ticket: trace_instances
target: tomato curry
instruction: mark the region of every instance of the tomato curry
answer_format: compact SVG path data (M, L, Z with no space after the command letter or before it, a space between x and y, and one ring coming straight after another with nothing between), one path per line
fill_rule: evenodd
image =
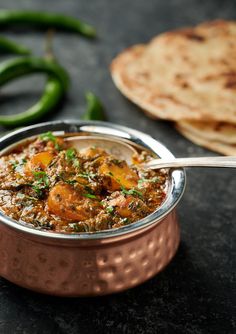
M162 203L166 195L167 174L165 170L146 170L142 168L141 163L146 160L151 158L146 151L139 152L133 159L133 165L128 165L126 161L120 160L98 147L91 147L78 151L73 147L62 137L56 137L50 132L38 136L38 138L24 146L20 146L10 153L0 157L0 210L6 215L19 222L29 224L38 229L67 233L84 232L92 232L120 227L132 223L145 217L157 209Z

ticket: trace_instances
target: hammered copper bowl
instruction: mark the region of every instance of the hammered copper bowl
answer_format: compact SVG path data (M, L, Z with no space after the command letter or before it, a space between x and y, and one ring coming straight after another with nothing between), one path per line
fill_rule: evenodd
M140 284L158 273L171 261L177 250L180 238L180 233L175 208L184 191L185 183L185 172L181 169L170 171L167 198L159 209L147 217L137 222L121 228L92 233L68 234L48 232L35 229L21 223L16 222L7 216L0 214L0 275L10 281L22 287L43 293L61 296L90 296L103 295L122 291ZM0 139L0 146L1 154L11 150L16 144L46 131L53 131L57 135L63 135L67 133L86 133L86 135L113 136L124 139L147 148L162 158L174 157L167 148L151 137L138 131L108 123L96 122L59 121L40 124L21 129L11 133Z

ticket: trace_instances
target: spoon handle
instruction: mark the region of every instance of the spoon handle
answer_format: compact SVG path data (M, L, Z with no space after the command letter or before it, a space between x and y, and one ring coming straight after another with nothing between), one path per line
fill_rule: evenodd
M236 168L236 156L225 156L223 157L196 157L184 158L162 159L155 159L145 163L144 168L152 169L167 168L188 167L227 167Z

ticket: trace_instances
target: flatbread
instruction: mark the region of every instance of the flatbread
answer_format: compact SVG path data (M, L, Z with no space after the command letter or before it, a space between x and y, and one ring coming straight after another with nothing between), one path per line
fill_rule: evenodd
M194 143L201 146L214 151L220 153L224 155L232 155L236 156L236 144L231 144L218 141L214 140L210 140L195 134L191 131L181 127L181 124L177 124L176 127L179 132L188 139Z
M143 109L154 118L178 121L182 120L217 121L231 122L236 124L236 22L232 21L217 20L199 25L193 28L189 28L167 32L156 37L148 45L137 45L124 51L114 59L111 65L111 72L114 82L123 94Z
M202 137L206 139L207 140L214 141L231 144L236 144L236 124L227 123L223 122L214 122L208 123L210 122L192 121L181 121L177 124L183 129L194 134L194 135Z

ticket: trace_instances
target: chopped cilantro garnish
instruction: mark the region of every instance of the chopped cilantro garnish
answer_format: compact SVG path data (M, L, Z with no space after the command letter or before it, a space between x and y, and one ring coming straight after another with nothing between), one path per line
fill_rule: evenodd
M33 201L37 200L37 198L30 196L27 195L23 193L18 193L16 197L20 199L35 200Z
M81 223L70 223L69 226L72 230L73 229L74 232L86 232L86 229L84 227Z
M23 165L27 162L27 160L23 158L23 159L20 160L22 161L15 161L11 160L10 163L11 163L14 170L18 167L22 166Z
M53 133L49 131L49 132L44 133L40 135L40 139L42 139L44 141L51 141L55 143L56 141L56 137L52 134Z
M65 153L66 155L67 160L72 161L76 158L76 153L74 148L70 148L68 149L67 149Z
M84 185L85 192L86 191L89 193L93 194L93 190L89 187L90 186Z
M31 196L25 195L25 197L23 197L27 200L36 201L39 199Z
M112 206L108 206L106 209L107 212L109 213L113 213L114 209L114 207Z
M40 198L43 194L43 190L48 188L49 186L49 179L47 175L44 171L37 171L39 172L34 172L33 174L36 180L32 186L33 189L37 194Z
M75 180L63 180L64 182L68 184L73 185L78 182Z
M91 179L89 178L93 178L97 175L95 173L91 173L87 172L88 173L81 173L76 175L83 178Z
M10 161L11 164L13 169L15 170L19 165L19 162L17 161Z
M78 159L76 159L78 158L74 159L73 163L74 167L80 168L78 167L80 167L80 163Z
M138 187L139 189L143 188L143 183L147 182L146 181L146 179L139 179L138 182Z
M35 201L39 199L36 198L31 196L25 195L25 197L26 199Z
M155 183L159 181L159 178L158 177L154 177L150 179L143 178L138 180L138 188L142 188L143 183L147 182L151 183Z
M139 204L134 201L133 200L130 204L129 202L128 208L132 211L135 211L133 210L137 209L138 205Z
M94 195L89 193L85 193L84 195L83 193L83 196L89 198L93 199L97 199L98 198Z
M116 165L119 166L121 165L119 164L123 164L123 161L119 159L112 159L111 162Z
M65 172L59 172L61 173L57 174L56 178L63 181L64 182L71 185L74 185L75 183L79 183L78 180L74 179L67 179L66 176ZM73 177L72 175L71 177Z
M33 185L32 188L37 194L40 199L43 195L43 189L46 189L41 187L42 186Z
M143 195L141 192L133 188L128 190L126 189L122 186L122 193L126 195L131 195L138 196L142 197Z
M78 159L76 154L76 150L74 148L71 148L67 149L65 153L66 157L66 159L70 162L72 162L75 167L80 167L80 163Z
M38 183L45 183L47 185L49 184L49 180L47 175L46 172L42 171L35 171L37 172L33 172L33 174Z
M129 223L129 219L126 217L122 219L122 221L124 224L125 225Z
M57 138L52 134L53 133L49 131L49 132L44 133L39 136L40 139L44 141L49 141L53 142L56 149L59 150L60 150L60 147L58 143L57 142Z

